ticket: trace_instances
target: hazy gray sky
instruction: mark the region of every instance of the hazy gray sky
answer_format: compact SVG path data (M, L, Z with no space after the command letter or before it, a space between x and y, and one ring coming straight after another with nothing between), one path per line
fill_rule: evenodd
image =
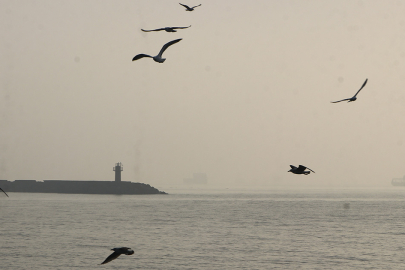
M210 184L239 185L276 185L320 184L328 186L353 185L390 185L391 177L402 177L405 173L405 1L268 1L195 1L182 3L192 5L203 4L192 12L187 12L175 1L132 0L128 1L74 0L0 1L1 22L0 49L1 82L0 97L0 179L49 179L112 180L114 162L124 163L123 180L143 182L158 186L180 183L194 172L207 172ZM132 57L139 53L157 54L163 44L178 38L184 38L165 52L166 62L161 64L147 58L132 62ZM317 172L308 176L300 176L287 173L290 164L304 164ZM191 24L191 28L172 33L160 32L144 33L140 29L151 29L169 26L187 26ZM356 102L331 104L330 101L352 97L367 77L369 82L360 93Z

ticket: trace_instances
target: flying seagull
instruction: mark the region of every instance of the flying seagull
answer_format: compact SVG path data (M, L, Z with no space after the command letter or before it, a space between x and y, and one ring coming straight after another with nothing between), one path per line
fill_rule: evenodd
M291 172L295 174L302 174L306 175L310 174L310 173L311 170L314 174L315 173L314 171L302 165L298 165L300 166L298 168L292 165L290 165L291 169L287 172ZM310 171L305 171L306 169L310 170Z
M8 197L9 197L7 193L2 189L0 188L1 191Z
M345 99L339 100L341 101L335 101L330 103L337 103L339 102L348 100L348 102L351 102L356 100L358 98L356 97L359 92L363 89L366 84L368 80L367 78L361 87L353 97Z
M200 4L196 6L190 7L186 5L179 3L181 5L186 8L186 11L193 11L194 9L195 8L201 6L201 4Z
M140 29L145 32L157 31L161 31L163 30L167 32L177 32L176 29L183 29L191 27L191 25L187 27L166 27L152 30L148 30Z
M110 250L114 250L114 252L105 259L101 264L105 264L117 258L121 255L123 254L127 255L131 255L135 253L134 252L131 248L125 247L122 247L118 248L114 248Z
M144 57L148 57L153 58L154 61L157 62L162 63L167 59L163 58L162 59L162 55L167 48L172 45L178 42L183 39L180 38L169 42L164 45L160 51L158 55L152 57L152 56L145 54L139 54L135 56L132 60L133 61L140 59Z

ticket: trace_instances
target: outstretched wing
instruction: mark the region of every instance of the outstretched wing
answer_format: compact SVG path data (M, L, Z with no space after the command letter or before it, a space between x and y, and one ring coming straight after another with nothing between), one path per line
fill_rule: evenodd
M8 197L9 197L7 193L2 189L0 188L1 191Z
M116 252L113 253L104 260L105 261L100 264L105 264L119 257L120 255L120 253Z
M295 169L298 168L292 165L290 165L291 169Z
M161 31L166 29L164 28L158 28L160 29L148 30L140 29L145 32L157 31Z
M367 78L361 87L353 97L356 97L359 92L363 89L366 84L368 80Z
M181 39L182 41L181 37L180 39L177 39L169 42L164 45L160 51L158 55L160 57L161 57L165 50L170 46L180 41Z
M191 27L191 25L187 27L170 27L173 29L183 29Z
M146 57L148 57L152 58L152 56L144 54L139 54L135 56L132 60L133 61Z
M188 9L189 9L191 8L186 5L179 3L179 4Z
M192 9L196 7L202 6L201 5L200 3L199 5L192 7Z
M346 98L348 99L343 99L338 101L330 102L333 103L337 103L343 101L350 100L350 98Z
M307 167L306 169L307 169L313 172L314 174L315 172L314 171Z

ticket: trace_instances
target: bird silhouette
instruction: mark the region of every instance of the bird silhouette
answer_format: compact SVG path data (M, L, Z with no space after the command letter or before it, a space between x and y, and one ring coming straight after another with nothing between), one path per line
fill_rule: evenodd
M0 188L1 191L8 197L9 197L7 193L2 189Z
M160 31L165 30L163 31L170 32L177 32L176 29L185 29L191 27L191 25L187 27L167 27L150 30L148 30L140 29L145 32Z
M183 39L180 38L169 42L164 45L161 49L158 55L154 56L152 56L145 54L139 54L134 57L133 57L132 61L135 61L142 58L147 57L153 58L154 61L159 63L163 63L166 59L161 57L163 56L162 55L167 48L172 45L178 42Z
M181 5L186 8L186 11L193 11L194 9L195 8L201 6L201 4L200 4L196 6L190 7L186 5L179 3Z
M121 255L123 254L127 255L131 255L135 253L134 252L131 248L125 247L122 247L118 248L114 248L110 250L114 250L114 252L105 259L101 264L105 264L117 258Z
M337 103L339 102L348 100L348 102L352 102L356 100L358 98L356 97L359 92L363 89L366 84L368 80L367 78L361 87L354 96L350 98L344 99L338 101L330 102L333 103Z
M299 167L298 168L292 165L290 165L291 169L287 172L291 172L295 174L302 174L307 175L311 173L309 172L312 171L314 174L315 172L307 167L303 166L304 165L299 165ZM305 171L306 169L310 170L310 171Z

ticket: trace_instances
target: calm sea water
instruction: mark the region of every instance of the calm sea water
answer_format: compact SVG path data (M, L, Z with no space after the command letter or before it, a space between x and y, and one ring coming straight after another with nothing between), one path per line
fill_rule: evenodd
M81 195L9 193L10 198L0 197L1 226L0 231L0 269L211 269L405 269L405 189L398 188L384 191L319 191L235 192L222 192L202 194L145 195L137 196ZM130 246L136 253L131 256L124 255L105 265L99 265L111 252L111 247ZM350 204L349 210L344 208L345 202Z

